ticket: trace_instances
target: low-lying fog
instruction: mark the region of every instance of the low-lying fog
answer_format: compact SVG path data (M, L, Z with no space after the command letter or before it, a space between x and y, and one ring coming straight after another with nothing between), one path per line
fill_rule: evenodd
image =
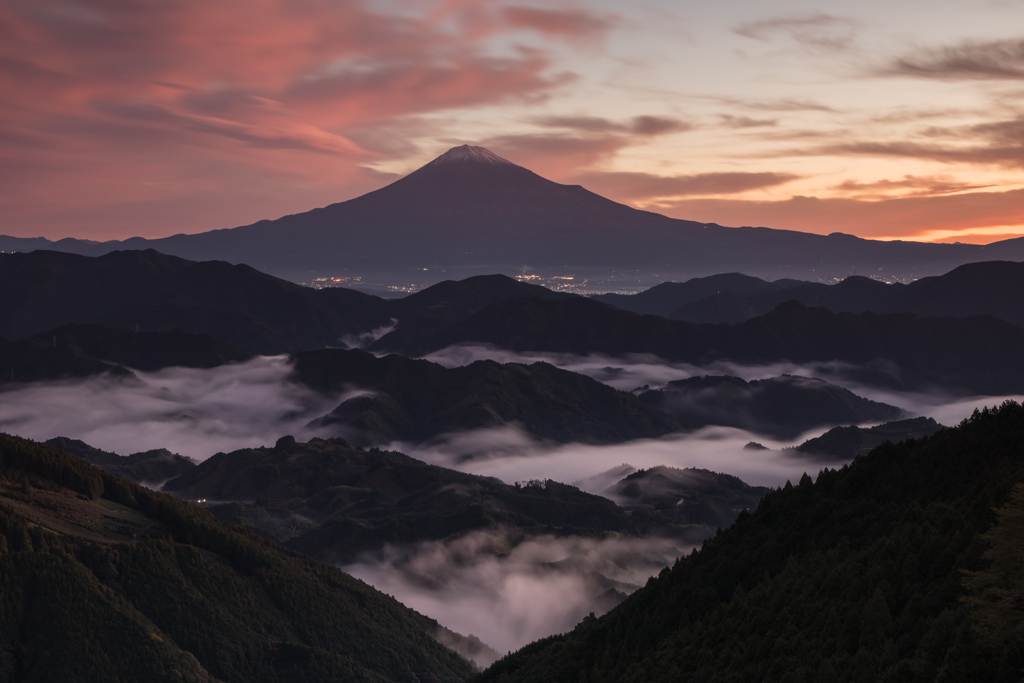
M118 381L105 377L6 386L0 393L0 430L40 441L59 435L80 439L93 446L122 454L163 447L201 461L217 452L272 444L285 433L300 439L336 435L328 428L309 429L308 424L360 390L327 397L288 380L292 372L285 356L263 357L210 369L171 368L155 372L136 371L139 380ZM741 430L711 427L689 434L616 446L554 446L536 443L511 427L443 437L428 444L395 444L398 448L436 462L516 481L531 478L549 478L570 482L626 460L638 467L662 464L698 466L751 478L751 483L782 483L799 468L783 458L736 457L745 443L754 440L774 449L799 443L826 430L815 430L789 442L779 442ZM616 388L628 390L644 385L658 386L674 379L706 374L732 374L750 380L787 374L822 376L859 394L953 426L977 407L997 404L1008 398L1021 401L1021 396L961 398L905 393L857 385L829 375L828 366L806 367L789 364L742 366L722 363L705 368L665 363L649 355L623 359L562 354L518 354L479 346L450 348L428 357L451 367L487 357L504 362L547 362L592 376ZM479 457L506 456L488 466ZM534 455L545 455L546 463L532 460ZM478 457L470 462L459 462L468 454ZM578 456L580 466L568 464Z
M102 378L11 386L0 392L0 430L40 441L59 435L82 440L93 446L123 455L162 447L201 461L218 452L271 444L288 433L300 440L335 435L330 427L311 431L306 425L358 391L326 397L290 381L290 368L285 357L267 357L207 370L175 368L151 373L137 372L138 382ZM492 537L478 534L442 543L426 543L364 558L346 570L460 633L473 634L503 653L546 635L569 629L590 611L599 613L614 604L610 587L626 593L687 549L658 540L603 542L589 540L538 538L496 554ZM826 462L783 454L780 450L827 431L821 428L786 443L738 429L720 427L615 445L554 444L537 441L513 425L439 437L427 443L398 443L387 446L436 464L512 482L540 479L575 483L624 464L641 469L659 465L702 468L732 474L753 485L779 486L808 472L814 477ZM789 374L821 377L863 395L954 426L977 407L1023 397L945 398L939 395L908 394L855 385L842 380L843 368L835 365L804 367L788 364L752 367L724 364L704 368L664 363L652 356L617 359L550 354L515 354L477 346L446 349L428 358L451 367L487 357L504 362L546 362L589 375L616 388L627 390L703 374L731 374L750 380ZM768 450L743 449L752 440Z
M624 593L630 593L694 546L661 539L605 539L537 537L520 544L506 554L496 555L494 546L502 540L481 531L448 542L430 542L403 549L392 548L342 569L457 632L474 635L503 655L537 639L569 630L591 611L599 616L616 605ZM489 660L476 663L485 667Z
M996 405L1007 399L1022 401L1023 395L965 397L951 397L940 391L929 393L904 392L868 385L848 378L857 375L852 365L836 361L801 365L787 362L755 365L744 365L722 361L703 366L668 362L650 354L632 354L622 357L610 357L598 354L582 355L540 352L514 352L486 345L467 344L452 346L424 357L446 367L467 365L477 360L492 360L503 363L525 363L545 362L560 368L586 375L621 390L630 391L646 385L657 388L674 380L707 375L731 375L750 381L777 377L784 374L820 378L867 398L899 407L914 414L933 418L943 425L952 426L971 414L975 407ZM818 434L809 433L802 436L795 444Z
M325 397L305 387L288 381L291 369L285 356L257 358L244 363L230 364L211 369L170 368L155 372L134 371L140 380L118 380L105 377L17 385L0 392L0 430L39 441L58 436L80 439L92 446L123 455L160 447L201 461L218 452L274 444L278 437L288 433L302 439L323 435L305 428L305 424L335 408L346 396Z
M642 439L614 445L554 444L537 441L513 425L443 436L425 444L395 442L386 447L431 463L479 475L496 477L507 483L532 480L553 480L566 483L577 482L624 464L643 469L661 465L683 468L695 467L734 475L751 485L780 487L788 480L797 481L805 471L813 476L827 464L835 468L836 462L783 454L777 450L793 444L770 439L738 429L719 427L708 427L691 433L671 435L656 439ZM743 447L754 440L769 450L750 450ZM806 438L819 435L826 430L822 429L806 433Z

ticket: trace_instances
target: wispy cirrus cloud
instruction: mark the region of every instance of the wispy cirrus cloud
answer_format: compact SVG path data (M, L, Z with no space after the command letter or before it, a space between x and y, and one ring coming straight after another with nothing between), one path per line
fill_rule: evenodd
M921 49L893 60L889 65L878 70L879 74L946 80L1024 80L1024 39L1011 40L981 41L966 41L958 45L929 49Z
M579 116L542 116L531 119L532 123L543 127L568 129L589 133L623 133L644 136L651 136L688 131L694 128L692 124L675 117L646 115L635 116L625 122L615 121L601 117L581 115Z
M806 150L806 154L814 155L823 154L829 155L891 157L936 161L949 164L977 164L1024 168L1024 146L1012 138L1013 131L996 124L987 124L984 128L996 134L988 136L991 141L987 144L976 135L966 139L967 144L929 144L911 141L873 141L843 143Z
M799 112L803 111L818 112L836 112L835 108L810 99L783 98L777 99L763 99L714 96L709 96L701 98L752 111L769 112Z
M850 179L831 188L848 196L864 199L879 199L892 198L895 193L901 196L934 196L985 189L987 185L960 182L949 176L943 175L919 176L907 175L898 180L885 179L869 182L862 182Z
M787 38L797 43L818 49L835 50L845 50L851 46L856 36L858 24L853 20L824 13L813 13L772 18L738 24L733 30L737 35L763 42L769 43L781 37Z
M606 194L622 200L638 200L671 197L728 195L777 186L798 179L796 174L771 172L722 172L675 176L665 176L636 172L596 172L577 175L575 181L601 194Z
M778 119L757 119L745 116L737 116L725 114L720 114L719 118L723 126L740 129L743 128L774 127L778 125Z

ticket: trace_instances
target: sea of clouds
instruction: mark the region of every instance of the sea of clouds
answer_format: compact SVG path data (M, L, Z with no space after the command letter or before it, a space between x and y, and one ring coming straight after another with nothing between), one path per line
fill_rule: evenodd
M137 379L90 378L82 380L10 385L0 392L0 430L39 441L63 435L121 455L163 447L201 461L216 453L273 444L282 435L291 434L301 441L344 434L335 427L310 428L310 423L350 397L372 391L373 387L354 387L333 395L323 395L293 381L287 357L264 357L210 369L171 368L155 372L135 372ZM493 534L473 534L461 538L389 548L344 569L459 633L474 634L502 654L542 637L569 629L590 612L601 613L617 602L602 580L614 581L620 598L691 547L665 539L593 539L537 537L496 553ZM612 445L556 444L537 440L514 425L504 426L441 436L422 443L393 443L385 446L438 465L512 482L547 479L568 483L586 480L614 483L615 476L599 476L626 463L630 469L658 466L694 467L732 474L752 485L777 486L840 463L801 456L782 450L827 431L816 429L786 442L736 428L717 427ZM916 394L869 386L848 379L857 375L841 364L743 366L726 363L703 367L666 363L650 355L621 358L559 354L517 354L482 346L459 346L431 354L428 359L450 367L484 359L522 363L545 362L590 376L623 391L703 374L731 374L751 381L786 374L820 377L867 397L953 426L978 407L1024 396L952 397L938 393ZM765 450L744 449L751 440L761 443Z

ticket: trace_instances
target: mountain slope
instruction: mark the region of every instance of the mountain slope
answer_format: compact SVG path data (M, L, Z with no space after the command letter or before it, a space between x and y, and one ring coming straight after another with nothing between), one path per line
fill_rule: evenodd
M502 275L474 276L460 281L443 281L421 291L389 303L388 311L393 317L395 328L367 347L374 351L386 351L417 346L427 341L433 336L491 304L514 298L535 297L554 300L569 298L575 295L556 292L541 286L520 282Z
M924 439L882 446L838 471L828 470L767 495L753 514L741 515L736 524L666 570L605 617L585 620L570 633L534 643L498 662L473 681L614 681L656 683L681 680L722 681L744 680L927 681L1008 681L1018 679L1024 651L1020 640L998 641L999 630L975 622L962 599L973 584L972 600L992 605L989 543L980 535L997 520L992 508L1004 505L1024 475L1024 407L1009 402L997 410L978 413L957 427ZM1022 614L1018 603L994 617L996 626L1010 627ZM965 587L963 570L980 571L984 579ZM1014 577L1008 585L1019 594L1020 582Z
M692 468L682 469L664 466L659 466L633 472L600 493L628 508L654 508L656 517L665 520L679 520L698 519L710 526L725 528L732 524L741 510L755 508L762 497L771 491L765 487L753 487L734 476Z
M134 377L133 373L126 368L99 360L88 355L79 348L66 344L58 345L48 340L38 338L13 342L0 337L0 384L30 382L67 379L78 379L106 374L116 378L125 379Z
M919 417L895 421L868 428L853 426L843 426L834 428L822 435L808 440L791 450L787 449L788 453L834 458L838 461L848 461L859 455L865 455L872 450L887 441L896 442L912 438L920 438L932 435L944 427L931 418Z
M370 344L390 330L387 344L408 344L459 321L487 305L509 298L529 296L564 298L570 296L498 275L474 277L459 282L445 281L403 299L387 300L345 288L310 289L261 273L247 266L216 262L192 262L151 251L114 252L97 258L42 251L25 254L0 254L0 336L17 339L71 324L95 324L136 329L141 332L173 332L178 330L220 338L246 353L270 355L319 348Z
M620 510L612 501L554 482L529 486L510 486L492 478L472 475L424 463L397 452L355 449L341 439L313 440L305 444L284 438L274 448L250 449L215 455L183 475L167 482L163 488L186 498L226 501L257 501L257 505L225 505L212 508L219 517L246 524L286 543L291 548L329 562L349 563L362 552L378 550L386 544L397 545L454 538L472 531L504 529L512 544L528 535L637 536L645 527Z
M126 328L114 329L97 325L78 325L72 324L35 336L33 340L45 343L51 339L56 346L64 345L80 350L89 356L144 371L150 371L168 367L211 368L228 363L248 360L250 356L240 351L227 342L208 335L191 333L178 330L155 332L138 332Z
M904 416L903 409L863 398L844 388L830 384L820 379L785 375L778 377L747 382L738 377L709 375L670 382L660 390L647 391L639 395L640 400L660 408L693 426L718 425L730 426L782 438L792 438L807 430L825 425L854 424L889 421Z
M138 484L158 484L188 472L196 466L196 462L189 458L171 452L165 449L159 449L122 456L95 448L81 441L64 437L56 437L46 440L46 445L82 459L110 474Z
M298 354L293 358L296 380L324 393L358 388L372 393L351 397L319 421L323 424L347 425L355 430L351 438L361 442L386 443L396 440L423 440L446 433L516 424L535 438L561 442L576 441L606 443L661 436L685 428L685 423L634 397L583 375L562 370L545 363L526 365L479 361L467 366L447 369L435 363L392 355L380 358L359 350L322 350Z
M768 314L737 325L699 325L652 316L641 316L586 299L547 301L533 298L503 301L481 310L423 345L405 351L420 355L458 343L482 343L517 351L541 351L618 356L629 354L653 354L665 360L703 365L720 361L754 364L787 361L804 364L843 361L836 369L861 382L916 389L936 387L959 393L1002 395L1024 391L1024 328L987 316L964 318L919 317L911 314L834 313L822 308L808 308L796 301L782 304Z
M113 329L96 325L67 325L24 340L12 342L0 337L0 384L75 379L108 374L112 377L125 379L134 377L133 373L124 366L149 371L170 367L210 368L227 363L246 360L250 357L225 342L208 335L187 333L181 330L158 332L136 332L127 328Z
M165 331L175 327L241 341L240 349L254 353L275 353L335 345L344 334L367 332L390 321L381 299L350 290L312 290L266 275L247 266L216 262L195 263L149 250L115 252L96 258L51 252L0 255L0 336L19 338L71 323L120 323L146 331ZM210 316L209 311L219 311L227 317Z
M788 290L808 283L787 279L768 282L759 278L737 273L725 273L705 277L693 278L684 282L666 282L639 293L631 295L624 295L611 293L591 296L594 300L636 313L672 317L672 312L685 305L703 301L721 294L732 293L740 298Z
M307 560L249 532L224 525L207 512L185 502L120 480L60 451L22 439L0 435L0 582L0 671L11 680L200 681L246 681L349 680L417 683L424 680L461 681L471 672L469 664L432 638L439 625L332 567Z
M725 290L703 299L681 301L676 308L659 313L669 318L701 323L737 323L768 312L781 303L790 300L797 300L809 306L823 307L836 312L870 312L881 313L908 312L928 316L952 316L991 315L1024 326L1024 302L1017 294L1024 286L1024 263L990 261L963 265L943 275L923 278L905 285L898 283L889 285L858 276L849 277L834 285L811 283L794 284L774 291L743 292L738 288ZM630 310L628 301L624 303L608 302ZM654 293L657 287L647 291Z

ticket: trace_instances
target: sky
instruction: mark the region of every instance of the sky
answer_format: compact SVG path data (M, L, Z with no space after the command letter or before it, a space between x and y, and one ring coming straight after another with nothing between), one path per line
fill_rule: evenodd
M690 220L827 233L839 231L872 238L984 243L1024 235L1024 0L953 2L863 0L859 3L732 0L716 3L658 0L648 2L489 0L0 0L0 234L105 239L152 237L233 227L343 201L390 183L457 144L479 144L556 182L578 184L620 202Z

